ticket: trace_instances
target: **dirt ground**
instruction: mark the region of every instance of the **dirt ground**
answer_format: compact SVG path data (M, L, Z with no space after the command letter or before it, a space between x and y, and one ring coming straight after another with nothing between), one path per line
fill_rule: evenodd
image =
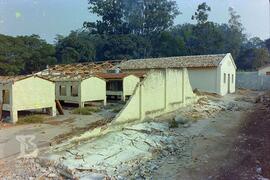
M261 99L262 102L256 105L252 111L245 115L245 119L238 134L237 138L234 143L234 145L229 154L229 159L234 159L233 163L227 165L221 168L217 176L214 177L217 179L235 180L238 179L256 179L265 180L270 178L270 97L270 93L266 93Z
M88 130L93 129L93 125L101 125L114 117L115 113L110 110L106 109L102 109L100 112L94 113L91 115L81 115L71 114L71 109L67 107L64 111L66 115L58 116L54 118L50 118L43 123L36 124L16 125L9 124L5 123L0 124L0 159L12 159L16 157L20 154L20 143L17 138L19 136L33 136L34 138L33 142L37 147L40 151L44 148L50 147L52 145L59 143L64 140L76 135L84 132Z
M11 172L9 167L14 166L14 161L0 162L0 177L6 177L6 179L17 179L29 179L30 174L33 179L40 177L47 179L62 179L80 177L87 179L128 179L132 178L137 179L178 179L182 180L219 179L251 179L266 180L269 178L270 166L270 123L269 114L270 98L266 95L258 101L263 92L258 92L246 90L238 90L237 93L221 97L212 95L202 96L198 103L173 113L167 114L153 120L155 122L141 123L131 126L134 129L128 129L113 133L111 133L104 138L109 140L103 142L111 144L109 149L100 149L104 155L107 154L100 162L94 163L92 158L99 154L92 149L90 153L91 144L95 144L96 148L107 145L102 143L102 138L98 138L78 145L72 149L67 149L59 156L67 162L71 162L75 169L66 168L66 166L60 165L61 172L59 169L59 164L55 165L55 160L45 164L41 159L20 160L16 160L16 171ZM132 153L124 155L131 159L126 163L123 156L113 152L114 148L119 154L119 148L117 144L119 144L121 153L131 150L140 154L144 158L132 157ZM104 168L98 169L101 162L106 164L109 169L116 169L108 173ZM81 129L80 134L84 131L89 131L89 129ZM183 122L182 116L188 120L188 122ZM89 168L85 168L89 163L93 163ZM138 137L143 138L142 142L138 141ZM114 158L114 165L109 165L112 161ZM66 134L71 138L74 134ZM117 158L123 159L121 161L117 162ZM85 176L74 176L80 174Z

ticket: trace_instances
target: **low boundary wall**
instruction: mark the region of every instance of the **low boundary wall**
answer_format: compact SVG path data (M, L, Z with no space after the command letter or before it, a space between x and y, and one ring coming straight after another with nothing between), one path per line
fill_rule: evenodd
M270 90L270 76L262 75L258 75L258 72L237 72L236 81L236 87L238 88L242 88L254 90Z

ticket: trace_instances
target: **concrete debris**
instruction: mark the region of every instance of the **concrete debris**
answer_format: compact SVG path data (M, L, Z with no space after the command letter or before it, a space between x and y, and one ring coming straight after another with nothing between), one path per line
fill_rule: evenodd
M183 125L189 122L190 121L186 118L182 116L178 115L173 119L176 121L176 122Z
M152 122L145 122L133 125L120 131L112 132L94 140L90 140L72 148L68 149L68 151L60 150L62 151L54 151L49 156L50 161L59 161L65 167L75 172L73 176L82 178L86 172L101 174L118 179L119 177L123 177L125 179L130 176L145 178L150 176L151 172L159 168L157 166L150 163L146 167L142 166L154 156L158 156L167 157L173 154L181 154L183 145L187 143L187 139L181 135L169 130L169 123L165 122L164 123ZM77 158L78 155L84 158Z

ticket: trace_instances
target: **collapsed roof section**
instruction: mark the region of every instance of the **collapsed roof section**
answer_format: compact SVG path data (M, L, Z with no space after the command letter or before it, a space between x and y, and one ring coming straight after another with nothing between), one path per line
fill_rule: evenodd
M63 64L57 65L50 67L47 69L38 73L39 74L43 75L46 74L57 74L55 75L61 74L66 75L75 74L83 76L96 73L99 72L99 73L103 72L107 72L109 70L114 69L117 64L120 64L121 61L100 61L102 62L98 62L92 63L94 62L86 63L68 64Z

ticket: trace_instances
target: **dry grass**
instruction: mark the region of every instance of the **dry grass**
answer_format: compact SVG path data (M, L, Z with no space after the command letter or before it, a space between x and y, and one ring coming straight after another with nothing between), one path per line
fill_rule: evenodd
M85 107L83 108L77 108L72 111L72 114L87 115L92 115L90 114L94 113L100 112L100 109L97 108Z
M33 124L42 123L46 120L45 116L41 115L30 115L20 118L19 119L17 123L18 124L20 125L25 124Z

